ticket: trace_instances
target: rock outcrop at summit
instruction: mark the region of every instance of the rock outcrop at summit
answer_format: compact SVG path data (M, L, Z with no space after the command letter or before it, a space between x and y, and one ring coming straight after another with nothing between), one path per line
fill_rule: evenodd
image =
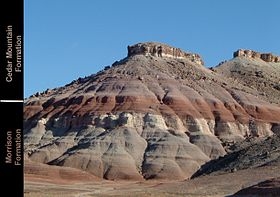
M273 55L272 53L260 53L252 50L248 50L241 49L237 50L237 51L233 53L233 57L247 57L251 58L260 59L266 62L274 62L279 63L280 61L280 56Z
M250 80L247 84L227 73L227 65L242 65L243 59L234 59L212 70L202 66L201 57L194 55L198 60L192 59L192 55L160 43L139 43L128 48L128 56L100 72L74 81L63 87L45 91L26 100L24 104L24 130L25 152L27 158L34 162L70 167L86 171L98 177L112 180L123 179L139 180L144 179L169 179L182 180L190 177L204 164L208 161L227 154L225 147L250 137L269 136L276 132L280 122L280 107L276 104L280 97L274 97L267 94L261 95L256 89L251 87ZM162 46L160 53L159 48L153 54L153 46ZM264 74L262 80L268 84L269 79ZM244 75L236 72L240 79ZM250 66L256 63L248 61ZM260 60L260 64L269 64Z
M140 43L130 46L127 47L128 51L128 57L132 56L133 55L141 54L146 55L144 56L150 55L158 57L167 57L181 59L187 59L198 64L202 65L204 64L202 59L199 54L191 53L187 53L178 48L169 46L165 44L152 42L148 42L146 43Z

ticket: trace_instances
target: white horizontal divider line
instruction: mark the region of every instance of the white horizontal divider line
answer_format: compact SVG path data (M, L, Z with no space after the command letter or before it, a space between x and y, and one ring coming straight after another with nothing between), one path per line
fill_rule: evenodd
M17 103L24 102L24 100L0 100L0 102L16 102Z

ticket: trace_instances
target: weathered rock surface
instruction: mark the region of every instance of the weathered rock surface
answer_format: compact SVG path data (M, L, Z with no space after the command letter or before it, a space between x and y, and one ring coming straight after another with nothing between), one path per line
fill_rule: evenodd
M266 62L275 62L279 63L280 61L280 56L273 55L272 53L260 53L252 50L248 50L240 49L235 52L234 51L233 57L247 57L256 59L260 59Z
M280 121L280 108L277 104L279 100L278 94L260 96L258 89L243 79L241 73L237 73L236 78L229 74L232 65L241 65L248 60L239 58L229 61L212 70L204 67L200 56L182 51L176 48L158 43L141 43L128 47L128 57L116 62L111 66L96 74L76 80L65 86L34 95L25 101L24 112L24 128L25 152L30 160L42 163L71 167L83 170L101 178L112 179L183 179L191 177L205 162L227 154L224 145L236 143L250 137L260 137L269 136L277 132ZM259 64L266 63L262 61L251 65L256 68ZM271 63L273 70L279 63ZM265 74L263 80L269 80Z
M257 97L270 103L275 103L279 105L280 103L280 63L270 62L265 62L258 58L252 58L243 56L239 56L229 61L227 61L220 65L212 69L215 72L231 79L236 83L239 83L245 86L249 86L257 93ZM243 91L247 92L251 91L244 87Z
M129 46L127 47L128 51L128 57L132 56L133 55L137 55L141 54L146 56L150 55L158 57L167 57L179 59L186 59L196 63L202 65L204 64L202 59L199 54L191 53L187 53L178 48L169 46L165 44L152 42L147 42L149 43L139 43L135 45Z

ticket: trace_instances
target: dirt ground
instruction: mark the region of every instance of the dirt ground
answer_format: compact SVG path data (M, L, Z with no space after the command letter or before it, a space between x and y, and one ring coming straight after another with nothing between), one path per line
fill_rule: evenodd
M67 180L55 177L45 177L32 174L25 174L25 187L24 196L29 197L89 197L122 196L140 197L144 196L151 197L169 197L176 196L199 197L228 197L242 189L256 184L265 180L280 176L280 166L268 166L252 169L242 170L231 173L214 175L207 175L190 180L178 181L157 181L153 180L149 181L112 181L100 180L84 181L72 180L67 177Z

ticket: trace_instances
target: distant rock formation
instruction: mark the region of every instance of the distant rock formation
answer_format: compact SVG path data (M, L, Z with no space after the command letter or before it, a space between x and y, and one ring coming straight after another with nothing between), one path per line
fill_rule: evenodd
M252 50L248 50L241 49L237 50L237 51L233 53L233 57L235 58L236 57L247 57L256 59L260 59L266 62L272 62L279 63L280 61L280 56L273 55L272 53L260 53Z
M145 43L140 43L130 46L127 47L128 51L128 57L139 54L146 55L151 55L157 57L167 57L181 59L186 59L201 65L205 65L201 57L197 54L191 53L187 53L178 48L172 47L165 44L152 42L147 42Z

